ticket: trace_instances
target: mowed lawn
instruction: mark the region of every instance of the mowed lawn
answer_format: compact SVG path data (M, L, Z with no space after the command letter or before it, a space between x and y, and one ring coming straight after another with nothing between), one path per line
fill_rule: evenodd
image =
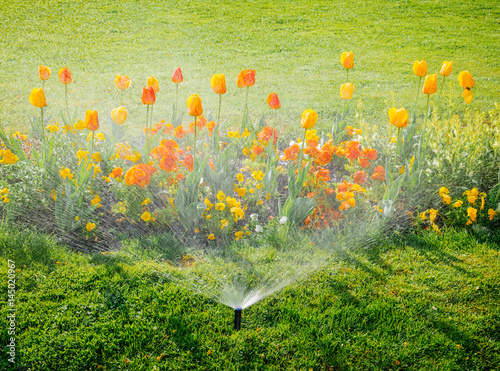
M411 70L414 60L426 59L429 73L438 73L444 60L454 60L454 68L444 92L451 95L455 112L463 112L463 101L456 77L461 70L469 70L476 80L473 107L481 109L492 107L499 97L500 75L500 8L496 0L460 1L353 1L345 2L323 1L161 1L44 1L16 2L1 0L0 7L1 24L0 71L0 124L8 131L28 129L31 118L39 114L27 99L32 88L42 86L36 73L40 63L51 67L53 75L45 87L49 103L46 116L51 122L60 121L59 113L64 105L64 88L57 78L58 69L67 65L73 73L74 83L70 84L69 105L77 108L81 119L86 109L98 109L104 131L109 123L109 112L121 102L113 80L116 74L128 74L134 85L124 96L129 112L129 122L142 127L145 111L140 102L141 89L152 74L161 82L154 119L170 121L175 90L170 78L176 66L182 68L185 79L180 88L179 102L184 107L187 95L198 93L202 98L206 114L216 112L218 98L210 89L209 80L213 73L226 73L228 92L223 100L223 117L232 120L242 116L244 92L235 86L238 71L247 68L257 70L255 86L250 89L251 120L256 120L270 111L264 100L270 92L277 92L282 102L278 126L283 133L297 125L301 112L309 107L319 113L318 129L327 131L342 106L338 88L345 80L345 73L338 60L342 51L355 52L355 66L349 76L355 87L353 107L369 123L385 123L388 106L412 108L418 80ZM448 98L438 101L433 97L430 104L448 105ZM420 108L425 104L421 97Z

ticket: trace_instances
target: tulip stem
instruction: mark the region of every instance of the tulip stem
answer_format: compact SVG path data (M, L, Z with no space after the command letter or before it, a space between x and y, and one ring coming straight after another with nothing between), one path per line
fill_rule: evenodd
M44 122L43 107L41 107L41 135L42 145L44 142Z
M349 69L346 69L346 81L348 84L349 80Z
M246 94L245 105L245 109L244 126L246 127L247 122L245 122L245 116L248 122L248 102L249 86L247 86L246 89ZM242 130L244 130L243 127Z
M176 116L177 114L178 98L178 85L180 84L176 83L176 91L175 96L174 113L174 120L178 119L177 118Z
M430 94L427 94L428 98L427 96L427 101L425 113L424 127L426 126L427 122L429 106L429 102Z
M298 168L299 173L302 168L302 163L303 153L305 149L306 140L307 128L305 128L304 137L304 139L302 143L302 149L299 154L298 167Z
M149 114L149 105L146 105L147 109L146 123L145 138L146 143L147 155L149 155L149 149L148 132Z
M415 115L418 99L420 88L422 77L420 77L418 82L418 86L417 91L415 102L413 110L413 115L411 116L414 116ZM415 117L412 117L412 122L414 118Z
M195 165L196 151L196 146L197 128L197 116L195 116L194 119L195 119L194 126L194 136L193 153L193 170Z
M215 153L218 153L219 151L219 140L220 136L219 135L220 133L219 128L220 124L221 104L222 98L222 94L219 94L219 100L218 115L216 129L215 127L216 132L212 134L214 138L214 147Z
M65 99L67 111L68 117L68 123L70 120L69 108L68 101L68 86L69 85L65 84Z
M275 109L275 115L274 126L276 126L277 122L277 109Z
M95 130L92 131L91 148L91 154L90 158L92 158L93 153L94 149L94 142L95 134Z

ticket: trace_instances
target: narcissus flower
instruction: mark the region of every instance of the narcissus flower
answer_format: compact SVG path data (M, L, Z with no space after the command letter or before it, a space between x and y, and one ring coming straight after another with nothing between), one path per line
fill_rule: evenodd
M242 70L238 76L237 82L237 86L239 87L243 87L252 86L255 84L255 75L256 71L254 70L244 69L246 70Z
M469 71L461 71L458 77L459 84L460 84L462 88L466 89L471 88L475 85L475 82L471 75Z
M213 89L216 94L225 94L226 92L226 82L225 75L223 74L214 74L211 79L210 81L212 89Z
M281 106L278 96L276 93L270 93L267 99L267 103L271 109L279 109Z
M115 85L121 90L124 90L130 87L131 85L131 81L128 76L124 75L124 76L118 74L115 78L114 83L115 81Z
M389 116L391 124L399 128L405 127L407 125L408 119L408 115L407 110L403 108L397 109L393 107L389 109Z
M60 69L58 74L60 79L61 83L66 84L68 84L72 82L72 76L70 71L68 67L64 67Z
M181 83L183 81L183 77L180 66L174 72L171 80L172 80L173 83Z
M349 69L353 68L354 62L354 55L352 51L348 52L343 52L340 57L340 61L342 65L345 69Z
M47 106L46 96L45 98L44 90L40 88L34 88L31 92L29 98L30 103L34 106L40 108Z
M85 115L84 124L87 129L93 131L97 130L99 128L99 124L97 110L91 111L93 110L87 110Z
M152 87L154 91L155 94L157 94L160 88L159 87L159 83L157 79L155 77L151 76L147 79L147 87Z
M111 115L111 117L114 123L118 125L119 125L123 124L126 120L127 116L127 109L123 106L122 106L112 110Z
M426 77L424 83L422 90L423 94L434 94L437 90L437 74L433 74Z
M441 76L448 76L451 74L453 65L453 61L444 61L441 68L440 73Z
M151 85L150 87L143 88L142 97L141 96L142 102L143 104L150 105L155 103L156 97L154 89Z
M413 65L413 71L417 76L422 77L426 76L427 74L427 66L426 61L423 60L419 62L420 61L416 60Z
M201 99L197 94L192 94L194 95L189 96L187 100L187 106L189 115L194 116L200 116L203 112L202 104Z
M340 86L340 97L344 100L349 100L351 99L353 95L354 85L350 83L346 83Z
M305 129L310 129L314 127L317 121L318 117L317 113L313 110L309 109L305 109L307 110L304 110L301 116L301 127Z
M466 104L468 105L472 102L473 98L473 95L471 89L464 89L462 95L464 99Z
M51 74L51 72L50 68L46 66L40 65L38 70L39 72L39 78L44 81L49 79Z

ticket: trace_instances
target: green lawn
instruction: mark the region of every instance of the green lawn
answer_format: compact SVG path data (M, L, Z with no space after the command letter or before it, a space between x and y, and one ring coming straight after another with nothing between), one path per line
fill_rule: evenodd
M134 261L122 253L77 256L57 246L49 239L31 234L0 230L0 275L6 277L6 256L17 262L17 364L41 370L106 370L358 370L494 370L500 366L500 254L498 242L463 232L450 231L439 238L438 234L416 233L382 240L369 248L356 248L337 252L332 264L243 311L243 324L240 333L232 330L233 310L171 283L162 276L161 264L150 261ZM1 368L7 366L4 347ZM1 315L5 323L6 309L2 304ZM2 278L1 291L6 292L6 283ZM6 332L2 332L2 343L7 343Z
M257 69L257 82L250 92L252 116L255 120L263 113L269 113L265 100L269 92L276 91L281 98L280 125L282 130L296 124L301 112L307 108L315 109L320 117L319 128L329 129L333 117L342 107L338 88L345 80L345 72L339 62L340 52L352 50L355 54L355 66L349 77L356 87L353 105L363 108L364 117L370 124L387 119L387 106L412 107L418 78L412 72L413 60L426 59L430 73L437 73L444 60L454 60L453 72L448 81L452 81L456 110L462 112L463 102L456 78L460 70L469 70L476 80L473 107L485 109L492 106L498 99L500 79L500 54L498 46L500 19L500 9L496 0L460 1L356 1L346 2L318 1L253 1L243 6L240 1L193 2L127 1L120 2L52 1L15 2L2 0L0 5L2 45L0 49L0 124L9 131L28 128L30 118L39 113L28 102L29 90L40 85L37 74L39 64L51 66L53 75L47 84L48 112L56 122L63 103L63 87L57 79L58 68L68 65L73 72L74 82L70 87L70 105L78 106L81 118L87 108L98 109L102 122L107 122L111 109L118 105L119 99L113 81L115 74L129 74L134 86L126 93L125 100L130 112L129 122L142 126L144 110L140 105L141 88L152 73L161 83L155 119L170 119L174 90L170 78L175 68L181 65L186 79L179 90L182 106L188 94L198 93L202 98L206 112L217 110L217 97L210 89L209 80L213 73L226 73L229 90L223 101L223 113L231 118L240 117L245 94L235 86L236 77L241 68ZM424 100L421 96L420 103L423 110Z

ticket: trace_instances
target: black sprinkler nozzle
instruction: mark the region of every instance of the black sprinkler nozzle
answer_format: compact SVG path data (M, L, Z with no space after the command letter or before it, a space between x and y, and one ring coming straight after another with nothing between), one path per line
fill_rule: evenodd
M235 330L240 330L241 328L241 320L242 308L238 307L239 308L235 308L235 312L234 327Z

